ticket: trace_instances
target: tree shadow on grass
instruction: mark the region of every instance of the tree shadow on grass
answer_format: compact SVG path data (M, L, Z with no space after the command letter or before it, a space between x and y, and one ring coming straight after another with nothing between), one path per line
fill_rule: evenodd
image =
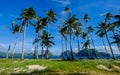
M37 70L30 73L14 73L9 75L89 75L91 74L83 73L70 73L64 74L60 72L54 71L49 69L45 69L47 70L37 71Z

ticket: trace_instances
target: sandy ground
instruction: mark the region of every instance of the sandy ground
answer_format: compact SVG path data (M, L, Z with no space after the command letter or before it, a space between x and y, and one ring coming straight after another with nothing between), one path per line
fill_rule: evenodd
M46 67L38 65L29 65L28 67L27 65L28 71L28 72L32 72L33 71L38 70L38 71L46 69Z

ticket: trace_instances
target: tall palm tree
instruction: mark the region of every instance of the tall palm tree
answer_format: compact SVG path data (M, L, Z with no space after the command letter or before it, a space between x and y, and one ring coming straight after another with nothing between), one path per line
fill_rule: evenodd
M77 43L79 52L80 59L82 59L82 57L80 51L80 44L79 37L82 33L82 28L78 27L76 27L75 35L77 39Z
M34 53L34 58L37 59L38 59L38 43L40 40L39 36L38 36L34 39L33 44L34 46L35 44Z
M71 59L74 60L73 52L72 45L72 38L73 32L78 24L78 20L75 16L74 14L73 16L69 17L69 19L64 21L64 24L67 29L67 30L69 34L70 45L71 55Z
M108 37L108 33L107 30L108 26L105 22L101 22L103 23L100 23L98 28L100 29L96 32L99 33L101 33L102 32L105 36L107 40L112 54L112 58L115 59L115 57L112 49L111 44Z
M12 23L11 27L7 27L12 31L12 35L9 46L8 45L8 49L6 53L6 58L8 58L8 55L11 48L13 37L14 39L14 34L17 33L19 33L21 29L17 29L21 27L16 24L14 24Z
M43 35L41 37L42 40L41 45L46 47L46 49L47 49L45 53L46 55L46 59L48 59L49 47L53 47L51 46L54 45L54 42L52 41L53 37L51 37L49 33L45 31L43 31Z
M67 27L68 26L63 25L61 28L60 32L62 36L65 40L67 42L65 43L66 49L66 54L67 60L70 60L70 57L68 53L68 37L69 33Z
M86 30L87 28L87 23L90 19L89 15L87 14L85 14L83 19L84 21L84 27L83 27L86 32L88 31Z
M108 31L112 31L113 33L113 39L118 40L114 38L116 38L116 32L120 32L117 30L120 30L120 15L118 14L116 15L112 15L111 18L113 18L117 20L118 21L116 21L112 23L110 23L108 30ZM114 43L117 44L118 48L119 52L120 50L120 46L119 48L120 44L118 43ZM113 45L113 42L112 43Z
M111 43L113 44L117 44L118 45L118 49L120 52L120 31L119 34L117 32L112 38L115 40Z
M70 60L70 57L68 53L69 52L68 49L68 37L69 33L67 28L68 27L64 25L66 24L64 24L62 29L60 30L64 32L64 38L66 42L66 52L67 60ZM68 20L71 15L70 10L70 9L67 5L64 10L67 14L68 12Z
M47 23L47 18L37 17L36 16L37 22L34 26L36 35L36 37L33 43L36 47L35 48L35 58L38 59L38 44L40 40L40 38L41 34L40 36L42 30L46 27Z
M17 25L15 27L15 31L18 33L16 39L12 52L12 60L14 58L14 54L15 50L18 40L19 36L18 37L19 33L22 33L23 31L21 26Z
M93 59L93 58L89 50L90 40L86 40L88 41L85 41L82 47L83 49L84 47L87 51L86 53L87 55L88 60L89 59Z
M109 23L108 23L111 18L112 14L109 12L110 13L106 13L105 18L105 19L104 23L103 23L105 27L108 27L105 29L105 34L107 35L105 35L109 45L112 55L113 59L115 59L115 58L112 47L110 41L108 37L108 36L107 32L108 34L108 29L107 28L109 28Z
M98 55L96 51L98 50L95 48L94 40L93 42L92 34L91 34L94 30L92 26L89 26L88 28L88 32L90 36L89 36L91 39L91 41L93 45L95 51L96 57L98 60Z
M88 26L87 23L88 23L88 21L91 19L88 14L85 14L83 18L84 21L84 27L83 27L85 32L88 32ZM90 50L90 44L88 44L88 48L87 48L90 55L90 56L89 58L92 59L93 57L91 57L91 52L89 51ZM87 33L87 35L85 39L86 40L86 44L88 40L89 40L90 43L90 40L89 40L89 33ZM86 46L87 47L87 46ZM89 49L88 48L89 48ZM89 56L89 55L88 56Z
M50 26L48 24L53 23L55 23L57 21L56 16L57 18L57 14L53 11L55 10L51 9L50 10L46 12L47 16L46 19L47 17L47 22L48 28L48 32L50 32Z
M29 24L33 25L31 21L32 19L36 18L36 13L34 9L30 7L31 8L24 9L19 18L18 18L14 21L21 20L22 22L22 24L21 24L24 28L23 36L22 47L22 54L21 59L24 60L24 46L26 34L26 28L27 28Z
M65 35L64 37L65 33L65 31L63 31L62 27L63 29L63 26L58 28L61 29L59 31L61 35L62 48L62 59L65 60L64 53L64 43L63 43Z
M12 24L12 27L9 29L12 31L12 35L9 46L8 45L8 49L6 53L6 58L8 58L8 55L11 48L13 37L14 39L13 35L14 37L15 31L14 32L15 28Z
M89 43L89 40L86 41L87 35L88 35L86 31L85 33L83 30L81 37L83 38L84 42L82 48L85 48L87 57L89 60L91 57L90 52L88 48L90 47L88 47Z
M71 11L69 7L67 5L64 10L67 14L68 12L68 19L71 15Z
M109 56L108 51L105 45L104 39L103 39L105 34L104 33L102 30L100 33L99 29L96 33L102 40L103 45L106 53L107 55L107 59L109 59Z

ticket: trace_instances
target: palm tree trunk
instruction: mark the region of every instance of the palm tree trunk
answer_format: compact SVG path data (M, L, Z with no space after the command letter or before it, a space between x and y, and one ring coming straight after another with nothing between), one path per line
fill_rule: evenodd
M6 58L8 59L9 52L11 48L13 37L14 39L14 34L12 32L12 35L9 46L8 45L8 49L6 53Z
M90 37L94 48L96 57L98 60L98 56L97 49L95 47L95 45L91 34L90 32Z
M110 42L108 38L107 31L105 35L106 35L106 38L108 42L112 55L112 58L115 59L115 57L111 46Z
M64 55L64 46L63 41L63 37L61 37L62 47L62 59L65 60Z
M120 43L117 43L117 46L120 53Z
M88 49L88 47L84 49L86 49L87 58L90 59L91 59L90 53Z
M34 59L36 59L36 46L35 44L34 51Z
M70 31L70 45L71 55L71 59L74 60L73 52L72 47L72 38L71 40L72 36L71 29Z
M80 47L79 38L77 37L78 48L79 52L80 59L82 59L82 57L80 51Z
M102 38L102 42L107 55L107 59L109 59L109 57L107 49L104 42L103 37Z
M48 59L48 48L47 46L46 55L46 59Z
M18 36L17 35L16 41L14 45L14 47L12 53L12 60L14 58L14 54L16 46L18 40Z
M87 47L87 52L88 56L87 57L88 59L92 59L93 58L89 49L90 49L90 44L88 49ZM87 27L87 25L85 21L84 23L84 27L85 25L84 29L87 33L88 32ZM89 40L89 37L88 34L86 40Z
M88 48L89 47L84 47L84 48L86 51L87 58L90 59L90 54ZM84 44L86 40L84 38Z
M36 44L36 59L38 59L38 41Z
M67 60L71 59L69 58L68 49L68 40L66 36L66 54Z
M22 46L22 53L21 60L24 60L24 46L26 34L27 22L26 20L26 23L24 27L23 39Z
M44 52L43 47L42 45L41 55L41 59L44 59L44 53L43 55Z
M119 51L120 53L120 50L119 43L116 43ZM113 29L112 33L113 31L113 36L115 36L115 33Z

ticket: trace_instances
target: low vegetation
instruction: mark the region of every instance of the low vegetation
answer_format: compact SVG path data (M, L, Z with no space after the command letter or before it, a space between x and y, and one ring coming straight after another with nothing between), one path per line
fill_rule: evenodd
M15 60L9 59L0 59L0 75L17 75L15 74L23 75L33 75L48 74L68 74L83 75L119 75L120 73L120 71L113 68L110 68L111 65L116 65L114 66L120 67L120 62L119 60L115 60L109 59L111 60L104 60L106 59L102 60L103 59L97 60L82 60L70 61L54 60L35 60L31 59L31 60L26 59L23 61L18 60L20 59L13 59ZM43 71L43 69L39 70L36 69L31 71L27 67L31 65L38 65L45 67ZM107 67L108 68L113 69L109 71L108 70L102 69L100 69L96 67L100 65L103 65Z

